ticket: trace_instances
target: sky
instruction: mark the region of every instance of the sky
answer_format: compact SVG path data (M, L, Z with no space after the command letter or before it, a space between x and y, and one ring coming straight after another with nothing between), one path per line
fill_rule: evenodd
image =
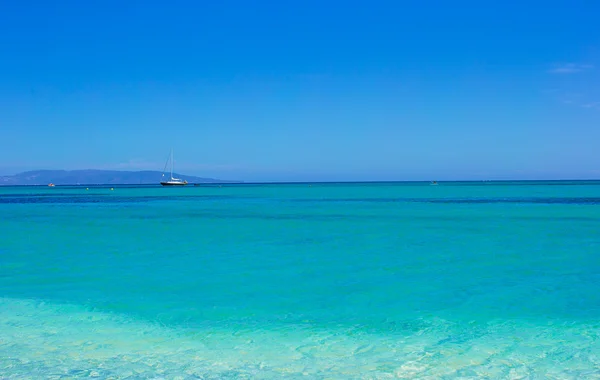
M70 169L162 170L173 147L176 173L246 181L335 181L493 179L591 179L600 177L600 1L349 1L306 0L302 1L152 1L64 1L0 0L0 175L35 169Z

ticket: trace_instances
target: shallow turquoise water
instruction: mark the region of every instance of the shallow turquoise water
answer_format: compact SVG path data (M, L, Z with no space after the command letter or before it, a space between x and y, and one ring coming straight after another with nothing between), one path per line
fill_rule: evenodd
M181 378L567 378L600 377L600 182L504 183L488 182L425 184L308 184L207 186L179 188L87 188L0 187L0 377L17 378L30 377Z

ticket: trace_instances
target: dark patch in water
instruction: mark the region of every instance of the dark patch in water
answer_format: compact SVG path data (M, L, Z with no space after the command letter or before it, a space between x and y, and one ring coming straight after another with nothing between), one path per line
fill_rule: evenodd
M596 197L585 197L577 198L571 197L569 198L486 198L464 199L431 199L425 200L425 202L432 203L468 204L493 204L500 203L523 204L583 204L587 205L592 204L600 204L600 198Z
M45 197L87 197L90 195L84 194L76 194L60 193L56 193L47 193L46 194L42 193L37 194L23 193L13 193L6 195L0 195L0 199L5 198L11 198L34 197L38 198ZM111 194L94 194L94 196L108 196Z
M294 199L251 197L228 195L192 195L170 196L121 196L110 194L95 194L91 195L83 194L12 194L0 196L0 204L32 204L41 203L45 204L52 203L71 204L88 203L139 203L159 201L175 201L198 200L213 201L238 199L248 201L284 202L301 203L372 203L376 204L387 203L419 203L442 204L471 204L475 205L486 204L529 204L552 205L558 204L571 205L600 205L600 197L522 197L500 198L372 198L366 198Z
M220 195L218 196L211 195L181 196L138 196L128 197L105 195L80 195L58 196L54 195L50 196L40 195L30 196L19 195L15 197L11 194L10 196L0 196L0 204L70 204L93 203L141 203L157 201L170 201L198 199L205 200L221 200L236 199L241 197Z
M297 202L334 203L424 203L447 204L503 204L507 203L514 204L576 204L593 205L600 204L600 197L586 197L552 198L547 198L356 198L334 199L298 199L293 201Z

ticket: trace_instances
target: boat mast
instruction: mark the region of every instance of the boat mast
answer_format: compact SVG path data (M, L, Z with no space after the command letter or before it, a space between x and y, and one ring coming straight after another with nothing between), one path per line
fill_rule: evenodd
M171 169L170 178L173 179L173 164L174 166L173 159L173 148L171 148Z

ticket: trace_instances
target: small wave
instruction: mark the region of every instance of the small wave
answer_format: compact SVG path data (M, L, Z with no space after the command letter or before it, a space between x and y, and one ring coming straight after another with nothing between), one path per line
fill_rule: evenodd
M33 300L0 298L0 376L7 378L47 377L52 376L75 378L91 377L144 378L152 377L173 378L178 376L208 379L237 378L273 379L290 378L326 378L337 379L360 378L437 378L452 377L475 378L504 378L511 377L534 378L580 378L600 375L597 360L600 353L600 330L596 324L560 322L537 324L520 321L498 321L477 325L434 319L417 321L420 328L390 335L371 334L354 329L324 329L317 326L278 325L236 330L236 325L207 327L191 331L163 327L156 324L119 315L95 312L78 306L51 304Z

